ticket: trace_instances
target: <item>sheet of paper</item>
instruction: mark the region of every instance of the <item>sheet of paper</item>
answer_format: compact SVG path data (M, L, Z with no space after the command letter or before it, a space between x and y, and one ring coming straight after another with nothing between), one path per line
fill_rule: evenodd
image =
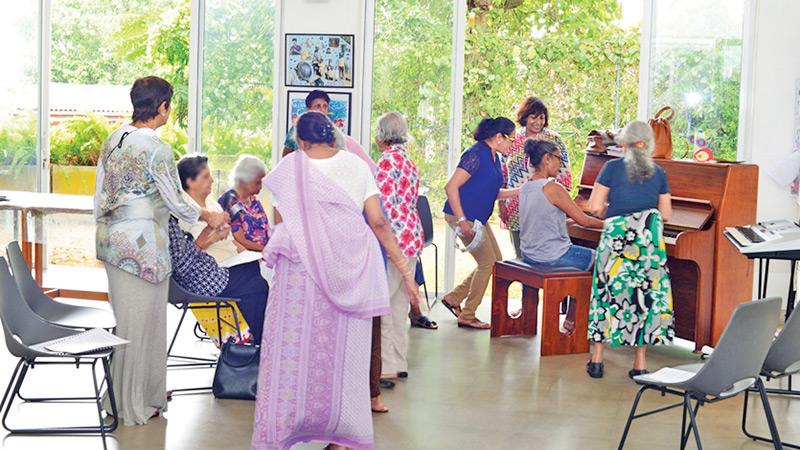
M252 251L245 251L238 254L219 263L219 266L227 268L242 264L244 264L262 259L262 255L260 252Z
M90 330L70 336L44 342L31 347L45 350L51 352L63 354L84 354L117 346L129 343L130 341L120 338L103 329L95 328Z
M694 372L678 369L666 367L645 376L649 380L665 383L678 383L683 382L693 377L696 373Z

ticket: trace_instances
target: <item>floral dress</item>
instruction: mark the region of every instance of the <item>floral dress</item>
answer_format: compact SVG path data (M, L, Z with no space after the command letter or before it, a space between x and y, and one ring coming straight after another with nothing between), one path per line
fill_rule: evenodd
M400 247L406 257L418 257L424 243L424 236L419 215L417 209L417 204L419 185L419 174L417 166L408 156L404 148L400 145L392 145L385 150L377 163L378 169L376 180L381 196L384 208L390 220L392 229L396 237Z
M528 180L533 170L530 166L524 150L524 144L527 139L524 127L518 132L502 167L504 182L503 187L509 189L518 188ZM572 190L572 178L567 148L557 133L546 128L530 139L552 141L560 150L562 164L555 181L568 191ZM499 202L500 216L502 222L510 231L519 231L519 197L513 197Z
M635 213L607 218L598 246L593 279L588 332L589 340L609 344L613 347L655 345L671 341L674 336L672 293L667 262L666 246L663 236L663 219L656 208Z
M263 246L266 245L269 239L269 224L268 217L261 203L255 196L251 196L250 205L246 205L239 200L235 190L231 189L222 194L218 201L224 210L230 215L231 219L230 224L232 234L242 230L246 239Z

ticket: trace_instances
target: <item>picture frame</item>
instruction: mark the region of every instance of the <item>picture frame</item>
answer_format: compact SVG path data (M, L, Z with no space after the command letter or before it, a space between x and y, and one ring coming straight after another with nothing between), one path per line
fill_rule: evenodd
M300 34L286 33L285 38L285 65L284 72L285 86L289 87L324 88L354 88L354 68L355 38L354 34L324 34L304 33Z
M332 98L329 107L329 117L345 134L349 135L351 130L351 107L352 101L351 94L347 92L335 92L325 91ZM287 133L292 126L296 123L297 118L307 110L305 100L310 91L291 90L287 92L287 104L286 129Z

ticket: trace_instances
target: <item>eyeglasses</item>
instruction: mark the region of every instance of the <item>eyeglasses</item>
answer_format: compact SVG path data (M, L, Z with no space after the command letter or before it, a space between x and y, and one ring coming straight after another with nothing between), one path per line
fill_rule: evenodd
M513 142L517 139L514 136L510 135L503 135L508 141Z

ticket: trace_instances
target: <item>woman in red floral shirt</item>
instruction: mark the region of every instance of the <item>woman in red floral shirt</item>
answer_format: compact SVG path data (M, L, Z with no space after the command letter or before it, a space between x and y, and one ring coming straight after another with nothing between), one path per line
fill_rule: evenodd
M403 116L395 112L389 112L379 118L376 129L375 138L382 154L377 163L378 169L376 179L384 207L389 218L392 229L405 256L408 260L408 267L415 267L417 258L423 248L424 237L420 219L417 210L417 203L419 184L419 172L417 167L405 151L404 145L407 140L407 125ZM392 313L381 318L381 353L383 378L395 378L407 372L408 368L406 355L408 347L407 320L410 304L406 291L403 287L403 275L398 272L394 265L388 265L387 273Z

